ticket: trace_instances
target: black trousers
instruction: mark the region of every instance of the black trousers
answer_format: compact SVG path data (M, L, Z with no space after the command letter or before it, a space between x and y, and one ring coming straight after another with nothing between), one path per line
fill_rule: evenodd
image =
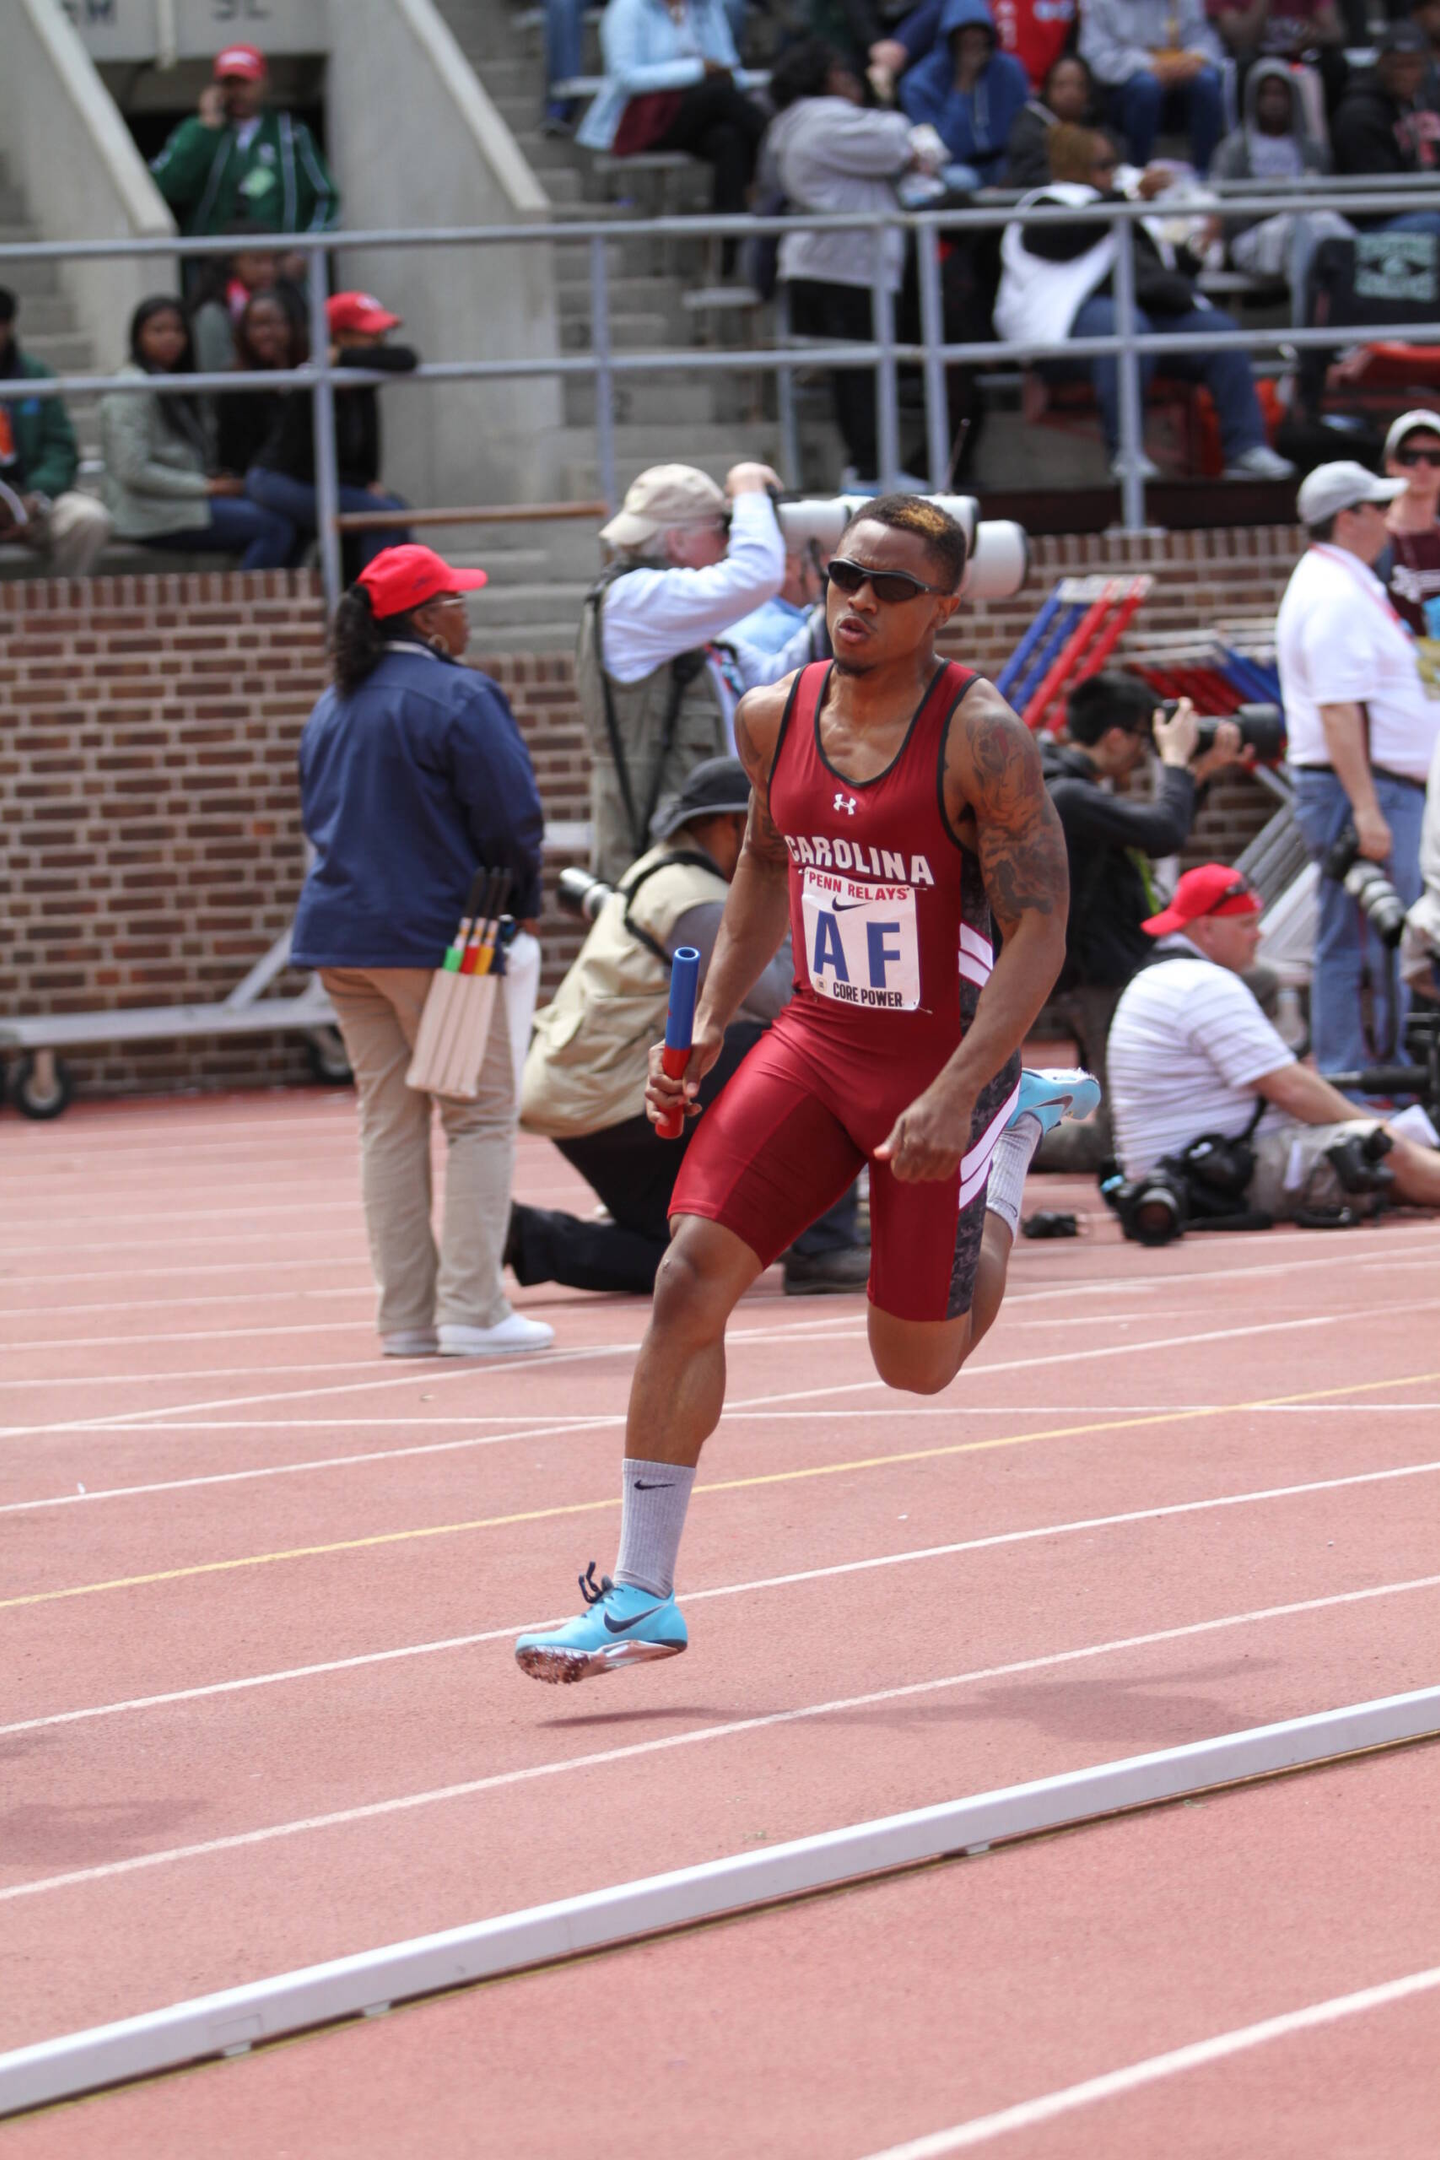
M551 1280L577 1289L650 1295L669 1240L669 1207L680 1166L697 1127L692 1119L677 1141L662 1140L643 1114L586 1136L554 1143L595 1192L613 1218L609 1223L584 1220L564 1212L516 1204L512 1210L507 1250L518 1281L526 1286ZM795 1250L812 1254L856 1244L856 1202L853 1190L796 1242ZM723 1052L700 1088L702 1107L712 1103L764 1031L758 1024L741 1022L727 1030Z
M710 165L713 172L712 206L716 215L744 214L767 118L727 75L712 75L684 90L674 122L651 146L658 150L681 150ZM738 242L726 239L722 247L722 267L726 274L733 270Z

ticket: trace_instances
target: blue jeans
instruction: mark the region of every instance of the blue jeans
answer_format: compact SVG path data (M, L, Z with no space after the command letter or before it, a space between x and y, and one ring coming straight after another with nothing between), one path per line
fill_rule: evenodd
M286 567L296 542L295 529L285 516L245 498L212 497L209 502L209 526L148 537L140 544L182 552L213 551L240 555L240 568L251 570Z
M1214 399L1225 459L1229 464L1245 451L1265 442L1265 427L1247 354L1235 349L1217 351L1200 342L1237 327L1228 315L1216 309L1193 309L1185 315L1153 319L1137 307L1135 315L1137 333L1178 334L1198 340L1193 357L1188 352L1142 357L1139 365L1142 400L1153 375L1204 383ZM1108 447L1113 455L1119 440L1118 358L1101 355L1088 363ZM1073 339L1114 334L1116 320L1115 302L1109 297L1095 296L1081 304L1069 331Z
M1440 211L1416 211L1396 215L1384 220L1374 229L1389 232L1418 232L1440 235ZM1377 186L1384 183L1377 181Z
M251 501L289 521L300 533L312 535L318 531L317 493L313 485L260 467L252 467L246 475L246 490ZM372 530L344 535L348 555L352 549L357 568L362 568L385 548L409 542L411 535L408 529L398 525L394 529ZM376 494L367 489L342 486L338 490L338 501L341 512L373 512L386 509L401 511L408 507L400 497L390 494Z
M1322 875L1319 885L1319 912L1310 997L1311 1037L1317 1068L1323 1074L1356 1070L1387 1054L1391 1030L1391 990L1395 988L1394 1040L1398 1049L1411 999L1387 951L1359 907L1340 884ZM1425 789L1375 773L1374 790L1393 837L1392 855L1382 868L1408 907L1419 897L1423 883L1418 862L1425 799ZM1294 811L1313 859L1319 860L1354 817L1339 777L1329 772L1296 769ZM1368 967L1372 987L1373 1043L1367 1042L1362 1007L1362 979Z
M1108 96L1110 117L1121 131L1130 161L1142 167L1149 162L1161 123L1183 128L1189 137L1191 160L1198 174L1206 173L1223 128L1222 80L1218 69L1207 66L1185 82L1165 87L1147 70L1139 70L1122 85L1111 87Z
M544 44L547 87L553 86L556 82L580 77L583 72L583 0L545 0Z

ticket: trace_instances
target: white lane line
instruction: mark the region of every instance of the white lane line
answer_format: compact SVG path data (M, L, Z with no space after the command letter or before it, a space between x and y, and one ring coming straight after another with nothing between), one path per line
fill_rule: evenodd
M303 1401L318 1397L382 1392L423 1384L430 1388L479 1376L482 1364L487 1380L519 1372L549 1371L588 1358L611 1358L638 1353L639 1341L569 1345L539 1353L484 1360L405 1360L400 1372L379 1377L383 1365L378 1353L366 1360L349 1360L330 1365L301 1363L281 1370L312 1371L365 1369L375 1376L349 1383L218 1398L111 1413L103 1417L0 1426L0 1438L30 1437L77 1431L124 1431L132 1427L163 1431L165 1418L195 1410L240 1410L257 1403ZM728 1346L774 1342L833 1341L864 1334L847 1312L823 1320L801 1313L787 1322L729 1331ZM110 1375L104 1384L113 1385L208 1379L233 1373L249 1376L248 1368L220 1369L199 1374ZM58 1378L44 1383L0 1382L0 1386L100 1384L96 1382L66 1382ZM748 1309L763 1311L763 1300ZM232 1421L242 1430L248 1420Z
M416 1383L414 1370L393 1379L368 1379L319 1387L268 1391L246 1396L211 1398L115 1413L102 1418L2 1426L0 1439L76 1430L122 1430L136 1422L159 1431L167 1414L178 1418L197 1410L237 1410L271 1402L306 1401L356 1393L376 1393ZM1164 1338L1120 1343L966 1366L971 1381L1007 1372L1152 1352L1335 1325L1337 1316L1326 1313ZM496 1362L494 1370L549 1370L582 1357L604 1358L635 1353L638 1343L582 1346ZM764 1403L818 1399L885 1388L887 1384L874 1375L864 1380L791 1390L772 1396L737 1400L728 1406L734 1410ZM816 1323L803 1321L773 1330L731 1331L726 1343L804 1340ZM457 1371L437 1370L427 1361L423 1375L430 1385L474 1376L469 1361L456 1361ZM1440 1309L1440 1298L1386 1305L1385 1318ZM843 1315L824 1339L833 1342L847 1339ZM857 1340L863 1335L863 1324L852 1330ZM172 1380L186 1376L170 1374L156 1377Z
M1440 1965L1289 2012L1142 2060L1119 2069L868 2156L868 2160L933 2160L978 2147L1017 2130L1033 2128L1093 2104L1122 2096L1170 2077L1303 2032L1319 2029L1351 2016L1384 2008L1440 1987Z
M182 1276L187 1281L200 1276L229 1275L253 1276L259 1270L268 1277L283 1271L305 1271L313 1275L348 1267L364 1271L367 1281L371 1280L363 1252L348 1251L342 1254L312 1255L301 1258L267 1258L262 1262L241 1260L204 1263L183 1261L172 1264L141 1267L123 1263L115 1268L45 1273L27 1267L23 1274L0 1266L0 1282L13 1289L23 1282L27 1286L46 1291L55 1286L83 1282L131 1282L146 1278ZM140 1301L136 1303L169 1302L165 1300Z
M798 1585L1041 1540L1322 1493L1440 1472L1439 1461L1281 1487L1260 1489L989 1535L934 1547L905 1551L685 1593L685 1604ZM181 1703L509 1639L530 1629L560 1625L558 1618L514 1624L456 1638L440 1639L34 1718L0 1726L0 1737Z
M353 1265L365 1268L366 1281L350 1286L330 1284L310 1285L299 1291L291 1287L188 1294L167 1293L164 1297L138 1299L66 1300L63 1317L68 1325L73 1315L113 1312L163 1313L192 1307L223 1306L229 1308L282 1301L291 1306L308 1306L332 1299L374 1298L374 1288L365 1262L358 1258ZM0 1321L33 1321L54 1316L53 1303L36 1303L31 1305L0 1308ZM73 1342L73 1327L70 1336L54 1338L33 1347L69 1347ZM168 1340L168 1336L153 1336L142 1340ZM134 1334L123 1339L134 1342Z
M859 1420L1001 1416L1019 1418L1063 1416L1104 1418L1165 1414L1222 1414L1242 1407L1247 1414L1299 1416L1388 1415L1409 1412L1440 1413L1440 1402L1236 1403L1192 1402L1030 1405L978 1404L966 1403L899 1410L883 1405L870 1408L827 1408L823 1415L827 1426L846 1419ZM132 1435L212 1433L255 1434L317 1430L380 1430L509 1424L527 1427L527 1437L541 1437L554 1421L550 1415L519 1416L442 1416L227 1421L217 1420L179 1420L148 1424L137 1420L120 1428L75 1423L58 1429L68 1436L95 1434L123 1439ZM724 1415L737 1421L814 1423L814 1413L805 1410L741 1411L727 1407ZM479 1433L478 1445L490 1437ZM49 1504L44 1500L19 1505Z
M1438 1574L1213 1619L844 1698L714 1725L593 1753L533 1765L435 1789L405 1795L16 1884L0 1890L0 1904L179 1862L260 1845L284 1838L372 1820L578 1770L645 1757L683 1747L928 1695L941 1691L1233 1629L1440 1586Z
M223 1192L201 1208L144 1208L135 1210L114 1238L72 1243L70 1233L94 1229L98 1209L105 1207L110 1197L103 1188L86 1198L93 1202L82 1214L69 1218L48 1213L36 1218L7 1219L7 1231L27 1235L52 1233L65 1241L66 1250L93 1251L121 1251L129 1246L135 1225L198 1223L210 1225L209 1237L221 1226L227 1239L238 1234L228 1227L229 1222L300 1216L307 1220L315 1215L342 1212L353 1216L363 1232L363 1215L358 1189L331 1198L311 1197L281 1202L238 1197L229 1205ZM554 1186L528 1186L516 1193L521 1200L551 1200L582 1195L587 1188L577 1182ZM322 1193L337 1181L329 1178L319 1186ZM138 1241L146 1243L172 1242L167 1239ZM288 1188L292 1181L288 1175L281 1180Z
M336 1333L367 1330L374 1334L374 1321L368 1317L359 1319L319 1318L312 1320L198 1330L173 1330L142 1335L133 1331L111 1336L84 1334L83 1345L86 1350L122 1346L145 1346ZM12 1352L35 1352L55 1349L73 1353L77 1345L60 1337L23 1340L6 1340L0 1347ZM7 1383L14 1385L58 1385L65 1376L46 1376L40 1379ZM188 1378L193 1376L181 1372L164 1377ZM80 1375L83 1382L90 1376Z

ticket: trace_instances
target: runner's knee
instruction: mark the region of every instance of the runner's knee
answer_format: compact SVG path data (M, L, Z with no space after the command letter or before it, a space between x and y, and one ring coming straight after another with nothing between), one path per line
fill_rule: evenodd
M704 1339L722 1332L736 1295L726 1272L707 1254L681 1237L671 1242L661 1263L655 1283L652 1324L658 1328Z

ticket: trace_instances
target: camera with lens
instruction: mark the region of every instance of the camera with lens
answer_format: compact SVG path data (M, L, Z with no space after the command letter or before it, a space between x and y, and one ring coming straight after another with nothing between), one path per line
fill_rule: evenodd
M615 888L582 868L574 866L561 870L557 884L557 902L562 910L589 923L595 921Z
M1357 833L1353 823L1346 826L1322 859L1322 869L1325 876L1343 887L1363 910L1381 941L1393 950L1399 945L1404 929L1407 911L1405 903L1378 865L1360 855Z
M1270 765L1278 764L1285 755L1287 736L1282 708L1273 704L1255 703L1242 705L1232 714L1224 716L1197 716L1197 755L1208 753L1214 746L1223 717L1233 720L1239 729L1243 748L1251 750L1259 763ZM1181 700L1167 699L1160 702L1166 718L1173 718Z
M1101 1180L1102 1195L1117 1215L1125 1238L1153 1248L1165 1245L1190 1230L1241 1230L1271 1228L1272 1218L1264 1212L1245 1208L1245 1195L1256 1167L1256 1155L1247 1138L1207 1133L1175 1155L1162 1157L1148 1174L1127 1181L1118 1173Z

